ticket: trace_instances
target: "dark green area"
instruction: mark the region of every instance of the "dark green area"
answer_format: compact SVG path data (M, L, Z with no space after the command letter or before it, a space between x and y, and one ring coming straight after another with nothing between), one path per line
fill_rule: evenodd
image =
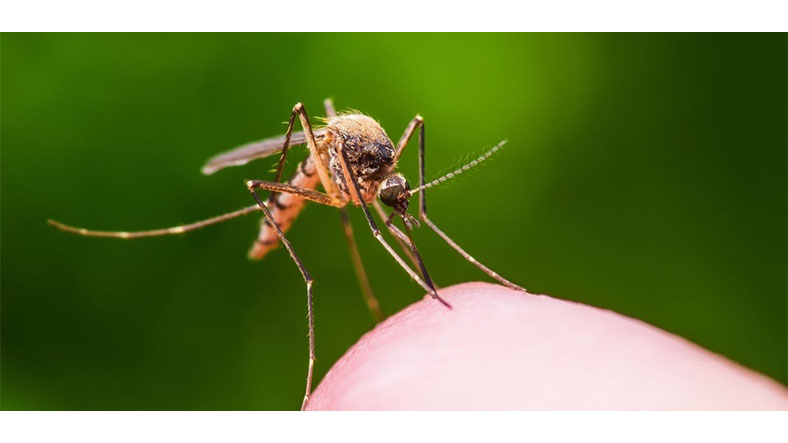
M46 226L47 217L90 228L133 230L168 226L226 212L252 203L242 179L271 177L272 158L204 177L198 170L208 157L240 143L282 133L292 105L302 100L312 116L322 115L321 99L333 95L339 108L356 108L377 118L395 140L417 112L427 121L427 170L432 178L507 137L510 144L486 165L430 193L431 217L478 259L533 291L603 307L649 322L786 383L786 120L786 38L785 34L491 35L4 34L1 41L2 195L2 409L295 409L300 402L306 366L306 311L302 279L282 249L258 263L244 258L257 229L257 215L179 237L126 241L74 237ZM359 293L335 209L310 206L291 230L291 240L316 279L318 378L373 324ZM357 209L351 215L375 290L389 315L424 295L373 240ZM423 227L414 236L436 281L440 286L485 278ZM415 183L417 159L415 145L406 150L400 169Z

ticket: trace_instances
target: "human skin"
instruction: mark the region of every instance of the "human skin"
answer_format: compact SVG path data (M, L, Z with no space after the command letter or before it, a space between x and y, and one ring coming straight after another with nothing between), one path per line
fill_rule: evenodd
M684 339L637 320L610 311L540 295L527 294L491 284L476 282L444 288L438 292L452 305L451 311L434 300L425 298L386 320L364 336L332 367L313 394L307 406L307 410L747 410L788 410L788 391L779 383L700 347Z

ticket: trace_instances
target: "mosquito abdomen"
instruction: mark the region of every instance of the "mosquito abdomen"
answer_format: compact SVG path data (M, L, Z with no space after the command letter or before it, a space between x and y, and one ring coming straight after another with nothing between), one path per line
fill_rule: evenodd
M270 206L270 212L281 228L282 232L287 232L290 227L303 208L305 200L297 195L290 193L278 193ZM267 219L263 216L259 233L248 253L249 258L255 260L262 260L268 252L279 245L279 239L273 227L268 224ZM292 185L311 189L315 189L320 180L315 165L311 156L299 163L294 174L287 183Z

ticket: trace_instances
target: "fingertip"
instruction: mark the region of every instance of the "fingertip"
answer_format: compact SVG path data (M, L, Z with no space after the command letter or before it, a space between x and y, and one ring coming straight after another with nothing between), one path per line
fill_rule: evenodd
M580 304L527 293L488 283L466 283L439 290L441 295L451 306L451 311L428 297L394 315L363 337L330 370L312 396L308 409L443 410L538 409L788 409L788 394L782 385L662 330L616 313Z

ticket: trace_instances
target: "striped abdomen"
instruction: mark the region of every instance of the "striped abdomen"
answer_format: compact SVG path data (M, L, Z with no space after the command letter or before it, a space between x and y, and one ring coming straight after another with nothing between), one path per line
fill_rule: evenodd
M283 232L287 232L291 225L302 209L305 203L304 199L296 195L287 193L279 193L270 207L270 212ZM260 260L271 250L278 246L279 239L273 227L269 225L268 220L263 217L259 234L248 254L249 259ZM320 180L314 163L310 155L297 166L295 174L287 182L292 185L311 189L315 189Z

